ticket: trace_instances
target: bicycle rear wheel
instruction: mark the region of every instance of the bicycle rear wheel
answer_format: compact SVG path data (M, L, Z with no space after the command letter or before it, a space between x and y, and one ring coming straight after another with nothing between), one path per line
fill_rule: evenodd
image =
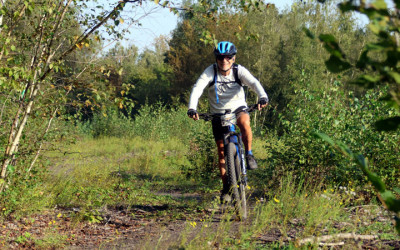
M236 145L233 143L229 143L226 149L226 163L227 169L228 183L230 187L231 192L235 209L237 213L241 219L246 219L247 217L246 199L245 194L245 188L241 180L241 172L240 159L238 155Z

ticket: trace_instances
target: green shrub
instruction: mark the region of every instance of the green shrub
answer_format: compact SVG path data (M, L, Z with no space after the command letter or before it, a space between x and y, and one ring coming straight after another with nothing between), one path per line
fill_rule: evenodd
M173 137L180 138L183 140L187 140L189 138L185 136L190 133L190 121L186 115L186 109L180 108L169 108L160 103L152 105L146 105L142 107L139 111L138 115L135 116L134 122L132 128L134 135L142 137L146 139L154 139L159 140L166 141Z
M124 115L115 108L110 108L106 110L106 113L98 112L93 115L92 119L87 121L80 125L81 130L84 134L89 135L95 138L104 136L117 137L132 136L132 130L133 124L132 120L128 117Z
M307 84L296 92L298 103L288 105L288 113L281 115L281 125L280 130L284 131L282 136L277 129L269 137L265 147L269 154L269 169L274 169L277 176L287 172L293 172L296 176L305 175L309 182L319 182L323 179L326 184L347 185L351 182L355 185L365 182L365 178L358 166L351 162L342 155L337 153L325 143L312 137L312 132L323 132L336 140L341 141L356 151L366 156L376 167L371 169L391 185L400 183L400 172L398 168L400 161L398 157L400 136L395 133L383 133L376 130L373 125L375 121L395 111L378 101L385 95L386 89L367 91L362 98L356 97L352 91L345 91L340 86L340 82L337 82L326 91L312 91L307 88Z

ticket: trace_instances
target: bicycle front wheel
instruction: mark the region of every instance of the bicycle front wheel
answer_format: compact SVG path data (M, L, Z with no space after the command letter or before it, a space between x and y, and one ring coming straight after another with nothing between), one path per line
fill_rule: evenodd
M246 201L245 192L245 188L241 180L241 169L240 160L235 143L229 143L226 149L226 165L228 180L232 196L235 209L237 213L241 219L246 219L247 217Z

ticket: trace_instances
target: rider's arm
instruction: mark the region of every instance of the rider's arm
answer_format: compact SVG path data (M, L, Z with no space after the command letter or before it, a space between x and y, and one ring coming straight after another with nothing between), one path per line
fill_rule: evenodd
M197 108L198 102L204 90L213 79L214 75L213 65L212 65L206 69L200 76L194 86L191 93L188 110L189 109L191 109L196 110Z
M261 84L246 68L240 65L239 64L238 71L238 75L243 84L250 87L253 91L255 91L260 99L262 98L266 98L268 101L268 96Z

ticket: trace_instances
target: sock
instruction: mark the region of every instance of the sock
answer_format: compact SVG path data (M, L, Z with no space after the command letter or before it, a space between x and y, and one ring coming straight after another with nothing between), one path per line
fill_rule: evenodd
M252 152L252 150L250 150L246 152L246 155L253 155Z

